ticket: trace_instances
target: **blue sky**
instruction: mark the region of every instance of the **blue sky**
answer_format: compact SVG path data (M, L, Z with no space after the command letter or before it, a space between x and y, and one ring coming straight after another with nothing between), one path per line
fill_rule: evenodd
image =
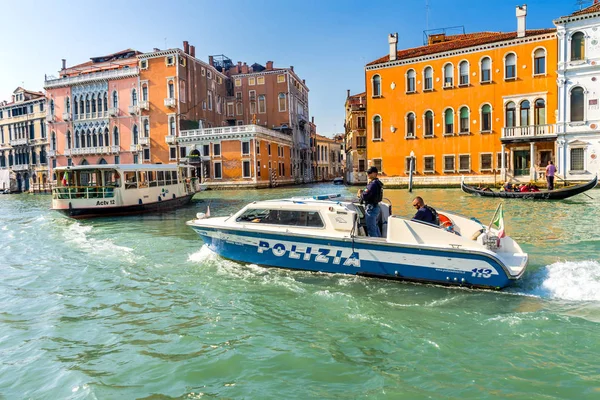
M154 48L181 47L184 39L196 46L196 57L208 61L208 55L224 54L233 60L264 64L268 60L273 60L276 68L293 65L299 77L305 79L310 90L310 114L315 117L318 132L328 136L343 131L344 105L347 89L354 93L364 90L364 65L388 53L387 34L399 32L399 49L420 46L423 40L423 30L462 25L467 31L516 31L515 0L429 0L428 24L425 9L426 0L277 0L231 0L222 2L203 0L182 1L132 0L125 1L105 0L100 2L56 0L49 2L38 0L12 1L9 5L3 0L0 22L4 40L0 46L0 100L9 100L13 89L22 85L31 90L42 90L44 74L56 75L64 57L69 65L86 61L91 57L131 48L144 52ZM552 20L579 9L576 0L528 0L527 29L554 27Z

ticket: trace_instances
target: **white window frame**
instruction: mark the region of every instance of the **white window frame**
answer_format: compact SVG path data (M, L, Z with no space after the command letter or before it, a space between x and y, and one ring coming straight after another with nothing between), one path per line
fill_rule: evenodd
M372 141L382 141L383 122L383 118L378 114L374 114L372 118ZM375 135L375 118L378 117L380 118L380 127L379 138L376 138Z
M516 53L512 51L505 53L503 60L504 60L503 70L504 80L507 81L516 81L518 78L518 57ZM515 69L515 76L513 77L508 77L506 76L507 68L507 59L510 54L514 55L515 59L515 65L514 63Z
M278 75L277 76L277 83L284 83L286 82L286 78L285 74L280 74Z
M571 174L582 174L586 172L587 172L587 165L586 160L587 150L587 146L579 144L577 144L577 145L568 147L568 155L569 161L568 166L570 175ZM575 150L579 150L580 148L583 152L583 169L580 170L576 169L578 170L571 169L572 161L572 151Z
M212 168L213 175L213 179L217 179L222 180L223 174L223 166L221 161L214 161L213 164L213 170ZM218 178L216 175L217 170L216 169L216 165L219 164L220 166L220 175Z
M411 156L405 156L405 160L404 164L405 174L409 174L410 172L407 166L410 161L411 157L409 157ZM412 158L414 158L413 171L414 174L418 173L417 172L417 157L413 157Z
M258 113L261 114L265 114L267 111L266 99L266 95L262 94L259 94L257 97L257 103ZM261 111L261 101L263 106Z
M472 171L471 154L467 153L462 153L458 155L458 172L470 172ZM468 157L469 162L468 169L461 169L461 162L460 164L461 157Z
M265 78L264 76L261 76L257 77L256 81L257 85L264 85L265 83Z
M241 141L240 144L241 148L241 152L242 156L247 156L251 154L250 145L250 141L246 140L245 141ZM246 153L244 153L244 146L245 142L248 146L248 152Z
M430 109L425 109L422 115L423 127L423 137L426 138L431 138L435 137L435 113ZM426 121L426 116L427 112L431 112L432 114L432 131L430 135L427 134Z
M548 53L545 47L541 46L537 46L539 47L534 48L531 54L532 64L532 76L536 77L540 76L542 77L547 75L547 70L548 66L547 59ZM540 73L536 73L535 68L536 67L535 62L535 53L539 50L543 50L544 52L544 72Z
M168 66L174 66L175 64L175 56L173 55L169 55L165 56L165 65Z
M256 84L256 78L254 77L248 77L248 85L251 86L255 86Z
M410 111L405 115L405 139L411 139L416 138L416 115L414 112ZM413 130L412 134L408 132L408 126L409 128L408 120L408 116L412 114L413 116Z
M175 83L175 78L171 76L166 78L166 92L167 98L174 99L178 98L177 97L177 86ZM170 93L169 92L169 82L172 81L173 85L173 97L169 97Z
M584 86L580 84L576 84L568 89L568 99L566 107L567 108L565 118L569 123L572 126L582 125L586 124L587 118L587 109L586 105L588 101L588 95L587 97L588 91ZM583 91L583 121L574 121L571 119L572 115L571 113L572 103L571 96L572 98L572 91L577 88L581 88Z
M471 132L471 111L467 104L463 104L465 105L461 105L458 109L458 118L457 116L458 124L458 135L469 135ZM461 117L460 113L463 108L466 108L468 113L467 118L467 131L462 131L461 128Z
M493 132L493 110L494 112L492 105L488 103L483 103L480 107L479 111L480 119L480 132L484 133L488 133ZM483 107L486 106L486 105L490 107L490 129L488 130L484 130L483 127Z
M417 89L417 75L415 69L411 68L412 69L408 69L405 75L405 90L406 94L415 93L416 93ZM408 83L410 78L410 74L412 71L414 75L413 80L414 78L414 88L413 90L409 90L409 85Z
M442 117L443 119L443 136L454 136L456 132L456 113L452 107L448 107L444 109ZM453 118L452 125L453 127L452 132L446 132L446 112L451 109Z
M285 112L287 109L287 96L284 92L280 92L279 94L278 92L278 108L279 112ZM283 95L283 109L281 106L282 104L281 99L282 101L281 95Z
M169 146L169 160L176 160L177 154L177 147L175 146ZM171 153L174 148L175 152L175 158L173 158L171 157Z
M383 87L381 75L380 74L376 74L372 76L371 80L372 98L378 98L382 97L382 87ZM378 77L379 79L379 89L377 94L375 94L375 78Z
M383 159L381 158L373 158L372 160L372 164L375 165L377 160L378 162L379 160L380 169L379 167L379 172L380 174L383 173Z
M481 152L483 153L479 153L479 160L480 172L492 172L493 170L494 158L493 160L494 154L493 152ZM490 157L490 168L483 168L483 156L485 155L489 155Z
M442 164L443 172L444 173L456 173L456 156L453 154L445 154L442 156L443 166ZM451 157L453 161L453 169L451 170L446 169L446 158L448 158Z
M424 156L423 157L423 170L424 174L435 174L435 156L433 155L426 155ZM427 166L426 159L431 158L433 161L433 169L430 170L426 169L426 164Z
M479 73L480 79L480 84L487 84L492 83L493 79L493 61L491 57L486 55L482 57L479 61L480 75ZM490 63L490 67L489 68L490 73L489 80L483 80L483 70L484 70L483 66L483 62L485 59L489 59Z
M460 87L466 87L470 85L470 64L468 60L464 59L465 60L461 60L458 64L458 78L459 76L458 85ZM467 82L463 84L460 80L461 76L461 67L465 62L467 66L467 72L466 76L467 78Z
M242 178L252 178L252 164L250 159L242 159ZM246 177L246 175L244 175L244 164L247 163L248 163L248 167L249 173Z
M212 149L212 153L213 157L222 157L222 146L221 142L214 142L211 147ZM216 144L217 145L219 146L219 153L217 154L214 149Z
M235 78L234 82L234 86L237 87L241 87L242 85L242 79L240 78Z
M454 67L453 63L449 62L445 63L442 70L443 72L443 89L450 89L454 87ZM446 68L450 67L451 71L450 82L447 82L447 77L448 79Z
M587 48L586 48L588 36L587 33L582 30L576 30L569 35L568 40L568 62L575 64L585 63L587 59ZM584 46L584 51L583 58L579 60L573 60L572 57L572 42L573 36L578 33L582 33L583 34Z
M498 156L504 153L501 151L495 153L496 159L496 164L497 162L496 168L497 170L501 170L502 166L502 161L500 158L500 163L498 163ZM507 170L510 169L509 162L509 158L510 152L506 152L505 150L504 154L505 162L505 167Z
M140 60L140 70L147 70L148 68L148 60L146 59L142 59L144 60Z
M430 92L434 90L434 79L435 79L434 75L434 70L432 66L428 65L424 67L422 75L422 80L423 78L422 84L422 88L423 92ZM426 88L427 76L427 69L431 70L431 88Z

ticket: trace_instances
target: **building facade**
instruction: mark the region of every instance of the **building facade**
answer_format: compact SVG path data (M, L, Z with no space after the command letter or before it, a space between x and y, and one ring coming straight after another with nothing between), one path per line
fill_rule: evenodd
M140 136L140 117L138 105L139 81L139 70L137 66L137 51L129 49L105 56L91 58L88 62L68 67L64 59L58 78L46 77L44 86L48 97L48 103L46 120L49 140L49 155L51 162L51 170L56 167L69 165L139 163L140 150L135 144Z
M227 99L227 114L237 125L256 124L273 130L277 130L290 136L293 142L292 156L293 170L293 175L296 182L308 182L312 180L309 109L309 103L308 99L309 91L305 81L296 74L293 66L286 68L275 68L272 61L267 61L266 67L256 63L251 66L241 62L228 68L228 75L232 78L234 96Z
M595 2L592 6L553 21L557 27L558 43L558 89L557 152L556 163L559 174L568 180L588 180L600 172L600 66L600 3Z
M318 134L316 136L316 179L319 181L327 181L332 180L337 177L343 177L344 171L344 161L342 156L343 142L343 135L337 135L333 138L329 138Z
M9 172L2 175L7 178L0 183L0 190L8 190L12 192L32 191L37 192L49 190L48 173L48 141L45 122L46 112L46 98L43 93L26 90L20 87L14 91L10 102L0 102L0 169Z
M557 38L555 29L525 30L526 6L517 7L517 31L508 33L486 32L456 35L437 34L428 36L428 43L421 47L397 51L397 33L389 36L390 54L366 65L367 164L375 165L383 174L384 180L401 183L406 183L413 157L415 181L443 183L459 183L462 176L479 181L490 181L507 179L528 180L535 178L539 162L554 159L556 135L555 129L556 89Z
M344 134L346 164L345 181L350 184L362 184L367 182L367 178L366 171L368 167L366 150L367 146L366 123L366 92L361 93L351 96L348 89L347 98L345 104L345 136Z
M179 137L179 145L184 148L188 156L182 160L197 166L197 174L200 178L202 184L217 188L246 187L273 187L294 182L292 174L292 155L293 143L289 135L257 125L237 125L181 131Z

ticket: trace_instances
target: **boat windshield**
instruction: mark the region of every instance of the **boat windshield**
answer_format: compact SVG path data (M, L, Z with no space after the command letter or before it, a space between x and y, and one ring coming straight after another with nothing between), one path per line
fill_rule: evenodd
M258 208L252 208L246 210L243 214L237 217L236 222L247 222L269 224L308 227L324 227L324 224L318 211L281 210Z

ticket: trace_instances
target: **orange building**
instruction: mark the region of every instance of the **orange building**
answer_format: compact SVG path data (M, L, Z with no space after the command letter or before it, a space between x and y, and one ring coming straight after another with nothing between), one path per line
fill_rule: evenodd
M414 157L415 180L443 183L458 183L462 174L476 181L493 181L495 177L528 180L535 177L538 160L554 159L556 135L554 128L557 103L556 91L557 39L555 29L525 30L526 6L517 7L517 32L483 32L455 35L437 34L428 36L428 42L425 46L397 51L397 33L389 36L390 54L366 65L367 111L367 154L369 164L377 166L389 182L405 183L409 172L411 157Z

